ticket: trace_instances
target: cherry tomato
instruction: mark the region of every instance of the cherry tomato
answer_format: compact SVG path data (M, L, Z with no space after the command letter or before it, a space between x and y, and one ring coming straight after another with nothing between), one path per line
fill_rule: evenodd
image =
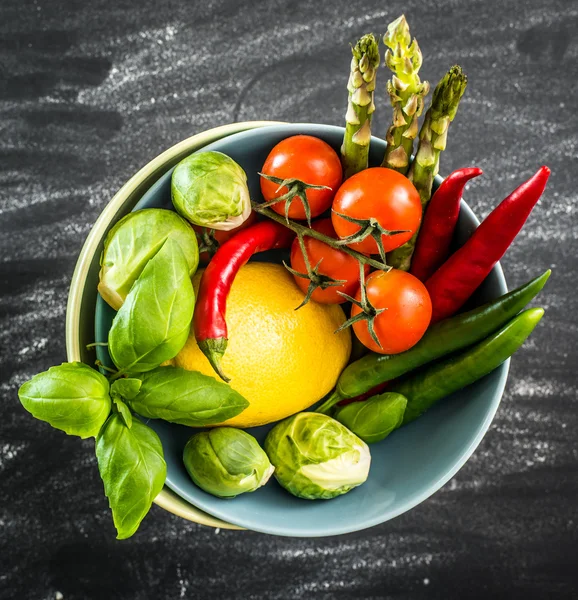
M432 304L427 290L422 282L412 275L403 271L393 269L388 272L376 271L370 274L366 281L367 297L375 309L386 309L374 318L374 329L382 347L375 343L369 332L367 320L356 321L352 326L357 337L366 347L375 352L383 354L395 354L408 350L419 341L429 326L432 313ZM361 313L361 309L353 304L351 316ZM355 299L360 300L360 290Z
M215 243L219 246L230 239L236 233L254 224L258 219L257 213L251 212L248 218L238 227L228 231L218 230L212 230L214 232L211 235ZM200 247L203 243L202 236L203 233L211 231L210 229L201 226L193 225L193 229L199 234L197 237ZM199 258L199 263L202 265L207 265L211 257L208 252L201 252Z
M306 196L310 206L312 218L318 216L330 207L336 192L342 181L342 169L339 157L335 151L325 142L321 139L306 135L298 135L282 140L272 149L263 166L262 173L283 179L295 178L307 184L329 186L329 190L306 189ZM260 181L263 197L267 202L279 197L288 192L286 185L277 191L279 185L262 177ZM288 216L293 219L305 219L306 215L302 201L296 196L290 203ZM285 215L285 201L271 205L278 214Z
M381 166L364 170L347 179L338 190L333 202L332 219L335 230L340 237L345 238L360 231L360 226L339 217L337 213L358 219L366 219L375 218L385 230L407 230L408 232L391 236L381 235L385 252L389 252L407 242L419 227L422 215L421 201L415 186L404 176L393 170ZM374 254L378 252L377 242L369 236L362 241L349 246L354 249L367 254Z
M339 286L333 286L323 289L317 288L310 297L317 302L324 304L339 304L347 301L336 292L340 291L349 295L353 295L359 286L359 266L357 260L344 252L333 248L324 243L308 236L304 236L304 241L310 265L313 269L321 260L318 269L319 274L328 276L336 280L345 280L345 283ZM307 271L302 251L297 238L294 239L291 249L291 267L298 272L306 273ZM326 218L317 221L312 224L312 228L332 238L337 238L330 219ZM305 294L309 284L309 280L298 276L294 276L296 283ZM366 275L369 270L369 266L365 265Z

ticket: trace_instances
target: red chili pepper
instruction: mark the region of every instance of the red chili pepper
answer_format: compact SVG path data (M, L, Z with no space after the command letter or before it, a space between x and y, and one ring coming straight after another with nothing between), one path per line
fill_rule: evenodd
M263 221L241 231L220 246L202 275L195 307L193 319L194 334L198 344L218 375L226 382L231 381L223 373L220 363L226 349L228 340L228 332L225 318L227 297L237 273L254 253L272 249L290 247L295 233L276 222Z
M458 311L483 281L508 248L521 228L542 194L551 171L548 167L542 166L537 173L513 192L495 208L474 232L468 241L458 250L425 282L432 301L432 323L451 316Z
M433 196L428 206L420 229L412 262L410 272L419 279L424 282L442 265L449 255L452 238L459 215L460 203L465 186L469 180L482 174L482 170L478 168L465 168L454 171L444 180Z

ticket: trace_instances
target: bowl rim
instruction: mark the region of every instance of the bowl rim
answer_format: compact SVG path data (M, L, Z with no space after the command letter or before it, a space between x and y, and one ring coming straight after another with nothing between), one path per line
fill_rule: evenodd
M150 161L126 182L106 205L92 227L79 254L70 285L66 313L66 348L68 361L81 361L80 332L82 319L84 294L91 265L107 232L128 205L134 205L147 190L174 165L185 156L211 143L233 134L257 128L290 124L282 121L247 121L215 127L192 136L172 146ZM510 359L505 364L497 388L498 401L482 423L478 432L458 462L425 491L399 510L388 514L387 521L410 510L435 493L457 473L469 459L487 432L500 403L508 376ZM240 530L244 528L211 515L186 501L165 485L154 501L157 505L171 513L196 523L217 528ZM479 221L467 204L462 200L462 207L470 214L477 226ZM502 268L498 262L497 271L502 283L507 286ZM343 527L330 536L348 533L357 530ZM284 532L280 535L303 536L300 532ZM378 519L366 526L371 527L383 521ZM295 123L291 125L311 126L313 123ZM255 531L270 532L256 528Z

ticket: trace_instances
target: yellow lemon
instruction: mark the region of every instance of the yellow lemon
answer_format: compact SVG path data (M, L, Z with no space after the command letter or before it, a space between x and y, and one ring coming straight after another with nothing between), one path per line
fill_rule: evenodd
M296 311L304 297L287 270L280 265L264 263L249 263L240 269L231 288L227 303L228 346L222 364L224 373L231 378L231 386L245 397L250 404L241 414L223 423L227 425L239 427L257 426L279 420L307 408L327 394L334 386L339 375L347 363L351 350L351 335L348 329L335 335L335 330L346 320L343 311L339 305L323 305L311 302ZM171 362L176 366L198 371L220 380L199 348L192 332L182 351ZM196 292L200 279L200 272L192 279Z

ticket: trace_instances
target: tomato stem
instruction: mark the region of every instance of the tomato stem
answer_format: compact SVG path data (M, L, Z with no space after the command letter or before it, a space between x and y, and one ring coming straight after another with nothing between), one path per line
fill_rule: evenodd
M341 325L336 331L336 333L358 322L363 320L367 321L368 330L372 338L381 349L382 347L374 328L374 319L386 309L384 308L378 309L373 306L367 295L364 267L360 264L360 300L357 300L351 296L339 291L336 292L361 309L361 312L353 316Z
M298 235L307 236L311 237L320 241L335 249L340 250L353 257L363 265L369 265L376 269L382 270L388 272L391 268L386 263L372 258L354 250L342 244L341 241L331 238L317 231L289 219L287 220L282 216L262 204L252 201L253 209L257 212L283 225L293 231Z
M305 297L301 304L294 309L297 310L305 305L309 302L314 291L318 288L323 290L329 287L338 287L346 283L346 280L337 280L325 274L319 273L319 267L323 259L320 259L318 263L312 269L302 234L297 234L298 242L303 255L307 273L302 273L290 267L283 261L285 267L293 276L310 280Z
M338 244L343 245L361 242L370 236L374 239L378 248L380 256L385 264L386 261L386 253L383 244L382 235L391 236L403 233L409 233L411 230L390 230L383 228L376 218L360 219L352 217L333 211L334 214L347 221L358 225L360 229L355 233L338 241Z
M331 190L332 188L328 186L309 184L296 178L292 178L284 179L258 172L258 174L265 179L279 185L275 192L278 193L283 187L287 187L288 191L282 195L263 204L265 208L281 202L285 203L284 208L285 218L288 223L289 220L289 210L292 202L296 197L300 199L304 209L308 225L311 226L311 214L310 205L306 193L306 189L321 190Z

